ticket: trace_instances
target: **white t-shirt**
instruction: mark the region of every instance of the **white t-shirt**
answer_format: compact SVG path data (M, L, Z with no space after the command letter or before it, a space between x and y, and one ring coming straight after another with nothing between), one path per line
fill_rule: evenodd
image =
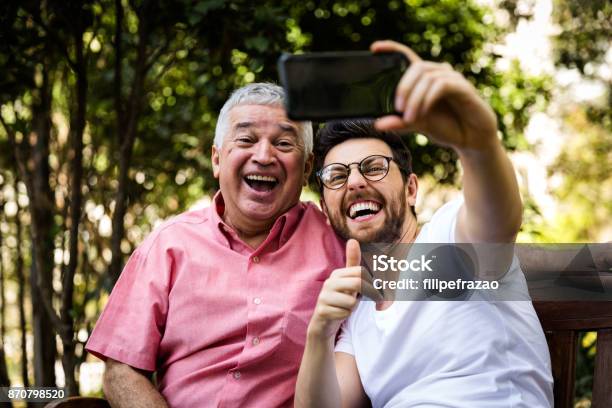
M553 407L551 363L546 340L537 316L530 301L396 301L384 311L376 311L375 302L362 300L343 326L335 351L354 355L363 387L374 407L464 407L468 408L523 407ZM424 225L415 243L454 243L455 227L458 212L463 200L450 201L436 212L429 223ZM528 296L525 279L516 258L502 281Z

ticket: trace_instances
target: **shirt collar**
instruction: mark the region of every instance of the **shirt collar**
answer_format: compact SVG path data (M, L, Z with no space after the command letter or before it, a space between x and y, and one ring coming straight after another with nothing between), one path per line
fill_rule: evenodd
M269 252L275 251L284 245L291 237L299 224L306 207L303 203L299 202L283 214L276 219L263 243L253 252L260 252L269 247ZM212 223L211 224L214 236L223 244L233 249L237 247L249 247L239 237L235 230L223 221L222 216L225 210L225 203L221 191L218 191L213 198L210 210Z

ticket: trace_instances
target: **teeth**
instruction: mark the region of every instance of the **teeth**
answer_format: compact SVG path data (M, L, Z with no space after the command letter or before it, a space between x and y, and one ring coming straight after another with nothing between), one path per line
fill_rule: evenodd
M247 175L245 179L257 181L274 182L278 182L276 178L271 176L255 175Z
M372 211L377 212L380 210L381 206L377 203L369 201L365 202L360 202L352 205L349 209L349 214L351 218L354 218L357 212L360 211L368 209Z

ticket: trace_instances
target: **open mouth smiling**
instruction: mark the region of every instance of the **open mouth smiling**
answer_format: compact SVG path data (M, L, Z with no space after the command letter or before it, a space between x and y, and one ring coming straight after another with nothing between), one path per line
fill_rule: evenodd
M277 178L273 176L265 175L251 174L247 174L243 178L247 185L254 190L260 192L267 192L273 190L279 183Z
M373 201L368 200L364 201L359 201L352 204L349 207L346 214L349 218L353 220L360 221L367 219L377 214L381 211L382 207L380 203Z

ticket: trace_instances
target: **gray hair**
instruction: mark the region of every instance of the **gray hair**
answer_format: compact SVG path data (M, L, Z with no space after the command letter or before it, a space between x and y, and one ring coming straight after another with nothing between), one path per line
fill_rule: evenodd
M250 105L279 106L284 107L285 95L283 88L273 83L252 83L235 90L223 106L220 112L217 122L215 132L214 143L217 148L221 148L225 136L229 130L229 112L233 107L241 105ZM305 121L303 122L297 122L298 126L298 133L304 142L305 154L308 155L312 153L313 149L313 131L311 121Z

